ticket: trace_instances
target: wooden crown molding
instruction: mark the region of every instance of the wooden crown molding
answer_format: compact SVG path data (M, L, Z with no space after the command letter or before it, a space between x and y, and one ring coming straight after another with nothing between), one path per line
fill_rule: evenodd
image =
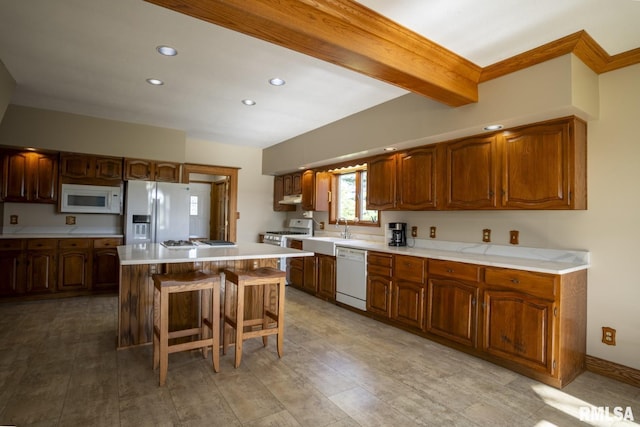
M485 82L566 54L573 53L585 63L591 69L598 74L604 73L628 66L640 63L640 48L632 50L612 56L607 53L586 31L582 30L557 40L486 67L482 71L479 82Z
M640 48L611 56L583 30L483 68L354 1L343 0L144 0L151 3L318 58L383 81L454 107L478 102L478 84L572 52L595 72L599 74L640 63Z

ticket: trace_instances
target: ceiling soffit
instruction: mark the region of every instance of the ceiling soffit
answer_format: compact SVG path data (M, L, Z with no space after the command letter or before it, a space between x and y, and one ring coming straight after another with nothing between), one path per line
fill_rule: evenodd
M309 55L361 73L453 107L469 104L478 101L478 84L572 52L598 74L640 63L640 48L611 56L583 30L539 47L483 68L412 31L351 0L230 0L224 1L198 0L145 0L151 3Z

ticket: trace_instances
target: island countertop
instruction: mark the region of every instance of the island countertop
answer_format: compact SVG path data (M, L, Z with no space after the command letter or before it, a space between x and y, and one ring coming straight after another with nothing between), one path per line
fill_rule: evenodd
M138 265L164 263L180 263L198 261L224 261L297 257L314 256L313 252L281 247L262 243L248 243L242 242L232 247L214 247L202 245L187 249L167 248L158 243L128 245L118 246L117 250L121 265Z

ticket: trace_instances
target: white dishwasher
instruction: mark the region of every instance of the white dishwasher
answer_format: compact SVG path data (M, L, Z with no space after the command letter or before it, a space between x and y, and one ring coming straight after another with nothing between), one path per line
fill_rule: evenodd
M337 246L336 251L337 266L336 269L336 300L344 304L366 311L366 290L367 286L366 277L366 257L367 251L363 250L341 247Z

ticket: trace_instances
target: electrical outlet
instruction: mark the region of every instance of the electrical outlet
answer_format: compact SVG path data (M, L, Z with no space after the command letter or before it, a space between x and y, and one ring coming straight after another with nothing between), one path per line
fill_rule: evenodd
M411 236L415 238L416 237L418 236L418 227L416 226L412 226L411 229Z
M76 223L76 217L74 216L66 216L65 221L66 225L75 225Z
M519 231L515 230L511 230L510 233L510 244L517 245L519 244Z
M615 346L616 344L616 330L612 328L608 327L602 327L602 342L605 344Z
M436 228L435 226L431 226L430 229L430 238L436 238Z
M485 242L491 242L491 230L489 229L483 229L482 236L482 241Z
M13 225L17 225L18 223L18 215L10 215L10 224Z

